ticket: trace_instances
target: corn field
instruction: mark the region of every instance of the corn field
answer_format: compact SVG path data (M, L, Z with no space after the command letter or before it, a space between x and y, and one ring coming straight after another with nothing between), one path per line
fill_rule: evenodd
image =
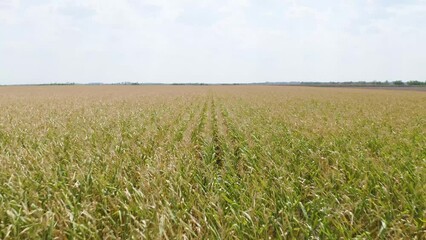
M386 90L269 86L26 86L12 87L0 87L0 239L279 239L348 239L426 239L426 92Z

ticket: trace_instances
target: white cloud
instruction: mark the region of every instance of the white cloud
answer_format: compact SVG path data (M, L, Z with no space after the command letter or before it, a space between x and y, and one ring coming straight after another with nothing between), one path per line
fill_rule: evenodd
M11 24L12 24L16 23L17 19L16 17L17 13L16 12L19 6L19 0L0 0L0 23Z
M229 82L290 81L294 80L321 81L416 79L422 80L426 79L424 42L426 41L426 1L395 1L373 0L351 1L270 1L248 0L221 1L209 0L198 1L192 0L125 0L0 0L0 83L66 82L113 82L128 81L191 82L195 81L218 82Z

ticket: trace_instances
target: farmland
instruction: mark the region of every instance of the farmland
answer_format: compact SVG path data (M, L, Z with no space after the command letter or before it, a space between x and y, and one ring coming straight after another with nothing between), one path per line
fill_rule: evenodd
M343 238L425 239L426 233L426 92L360 89L264 86L21 86L17 87L0 87L0 239L59 238L127 239L131 238L200 239L314 238L328 239Z

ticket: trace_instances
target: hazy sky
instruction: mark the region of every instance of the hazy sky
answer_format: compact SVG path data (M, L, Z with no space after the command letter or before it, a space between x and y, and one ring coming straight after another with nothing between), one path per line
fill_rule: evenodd
M233 1L215 0L7 0L0 0L0 84L42 83L53 82L185 82L252 82L275 81L324 81L397 80L426 80L426 0L281 0L237 0Z

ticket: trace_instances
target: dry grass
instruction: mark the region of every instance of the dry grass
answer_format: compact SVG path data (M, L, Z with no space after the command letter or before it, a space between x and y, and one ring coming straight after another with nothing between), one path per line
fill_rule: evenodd
M120 238L183 238L251 238L344 238L425 239L426 232L426 94L422 92L328 88L247 86L49 86L45 87L0 87L0 98L0 234L0 239L57 238L97 239Z

